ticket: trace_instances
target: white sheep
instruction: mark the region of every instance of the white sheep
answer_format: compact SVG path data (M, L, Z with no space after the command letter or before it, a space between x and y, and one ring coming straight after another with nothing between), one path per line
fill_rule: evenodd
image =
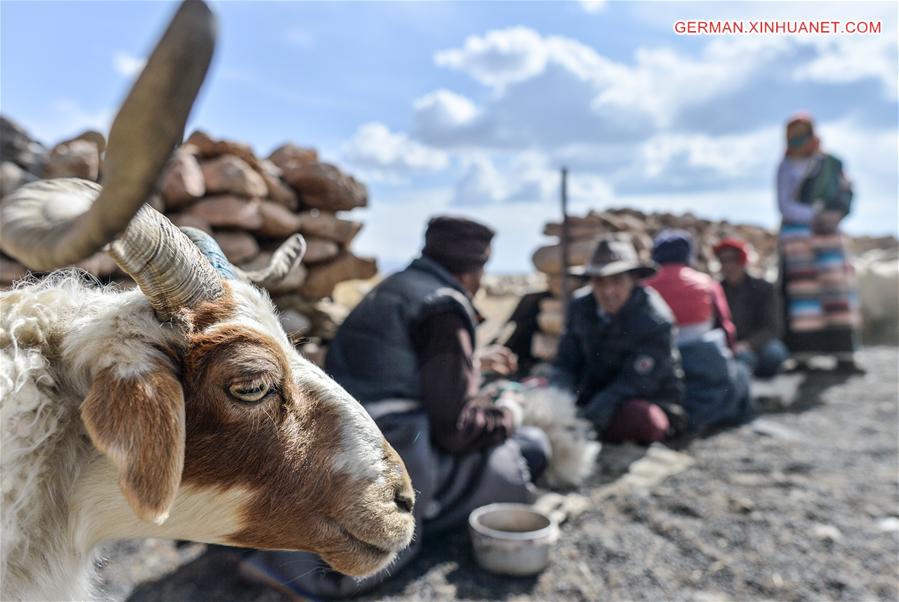
M572 392L554 387L528 387L523 390L524 404L523 424L538 427L545 432L551 443L552 455L548 466L542 477L544 484L554 489L579 487L593 472L601 447L591 423L583 418L578 417L575 396Z
M896 249L879 249L869 251L856 259L854 263L858 285L864 332L873 340L878 342L895 344L899 335L899 272L899 260Z
M302 549L316 552L342 573L360 576L382 570L413 537L413 491L403 463L359 404L292 347L266 294L245 280L277 279L301 256L304 245L298 236L288 241L269 270L258 274L238 274L208 237L184 234L153 209L141 207L178 140L209 61L214 38L212 16L201 1L188 0L180 8L116 118L109 137L103 187L71 178L29 183L0 204L3 250L32 268L44 271L82 259L118 234L107 250L141 288L126 292L90 285L78 271L58 272L41 281L25 282L0 295L0 489L2 493L2 533L0 537L0 600L86 599L92 595L93 549L100 542L118 538L165 537L269 549Z

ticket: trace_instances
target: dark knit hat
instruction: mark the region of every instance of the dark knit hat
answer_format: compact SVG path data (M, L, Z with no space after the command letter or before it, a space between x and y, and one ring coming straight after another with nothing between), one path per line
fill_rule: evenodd
M491 244L495 231L484 225L466 218L450 216L439 216L430 219L425 235L425 245L421 254L437 262L453 274L461 274L475 270L484 266L490 258Z
M651 254L653 260L659 264L677 263L690 264L692 260L693 252L693 246L692 237L689 232L682 230L662 230L654 239Z

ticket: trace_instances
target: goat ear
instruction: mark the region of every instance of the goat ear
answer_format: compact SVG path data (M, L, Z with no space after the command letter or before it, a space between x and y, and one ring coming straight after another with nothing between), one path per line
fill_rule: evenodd
M113 462L119 471L119 484L126 500L140 519L160 524L165 521L181 480L185 449L185 414L183 390L172 370L160 364L149 371L126 377L118 376L113 368L104 369L95 379L81 407L81 416L93 444Z

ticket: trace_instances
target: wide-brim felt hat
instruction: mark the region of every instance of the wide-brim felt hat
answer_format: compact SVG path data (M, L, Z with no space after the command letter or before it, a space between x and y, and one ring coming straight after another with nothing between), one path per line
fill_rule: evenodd
M642 261L632 243L628 241L613 237L604 237L599 239L589 261L583 266L571 268L568 272L569 275L579 277L603 277L626 273L632 273L637 280L650 277L657 272L655 265Z

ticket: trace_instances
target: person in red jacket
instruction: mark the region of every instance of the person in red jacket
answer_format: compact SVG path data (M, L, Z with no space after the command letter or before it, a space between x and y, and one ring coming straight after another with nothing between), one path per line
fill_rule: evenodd
M651 258L659 265L658 273L645 284L656 290L670 307L677 325L676 343L681 356L684 373L685 392L683 405L689 418L691 428L700 434L713 428L742 421L751 415L749 392L750 376L748 367L734 358L733 352L736 332L724 291L719 283L711 277L692 268L693 244L689 232L668 230L658 234L654 241Z
M710 276L691 267L693 252L692 236L687 232L679 230L667 230L658 234L654 241L651 257L660 267L656 275L645 282L660 293L673 312L678 328L676 343L681 344L700 339L713 329L720 328L725 334L728 345L732 350L736 339L736 328L732 320L726 296L720 284Z

